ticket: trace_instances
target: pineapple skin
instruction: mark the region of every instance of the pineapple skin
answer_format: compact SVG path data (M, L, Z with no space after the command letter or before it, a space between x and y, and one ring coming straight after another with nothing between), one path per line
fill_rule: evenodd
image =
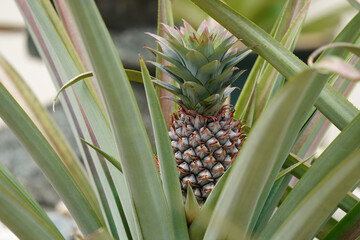
M181 187L185 198L188 184L192 187L195 196L200 203L203 203L207 198L220 178L231 165L239 151L246 135L242 133L242 126L239 122L233 120L232 113L227 106L224 106L218 115L205 117L193 111L180 110L172 115L172 120L169 133L178 169Z

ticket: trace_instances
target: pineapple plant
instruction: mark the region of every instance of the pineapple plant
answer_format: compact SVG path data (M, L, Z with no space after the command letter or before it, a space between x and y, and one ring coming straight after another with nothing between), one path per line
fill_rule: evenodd
M243 72L234 67L251 51L247 49L240 51L233 45L239 41L231 33L218 24L212 28L205 19L196 30L184 20L181 28L173 28L165 24L163 26L164 37L148 33L156 39L161 47L162 51L150 49L154 53L168 61L171 65L166 65L159 63L151 62L156 66L169 75L178 85L171 84L158 80L153 80L156 85L173 93L178 98L168 97L180 106L179 110L171 115L171 124L169 134L178 169L182 190L185 198L188 183L192 188L195 196L199 202L204 202L222 175L231 165L238 153L245 138L240 121L233 120L233 112L230 105L226 103L226 99L236 87L229 87Z

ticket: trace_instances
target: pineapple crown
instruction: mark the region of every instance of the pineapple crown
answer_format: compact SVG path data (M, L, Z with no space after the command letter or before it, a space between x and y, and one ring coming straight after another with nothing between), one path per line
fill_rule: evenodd
M177 103L185 110L192 110L204 116L212 116L219 113L226 99L235 88L228 88L241 74L243 71L234 72L239 69L234 66L250 53L249 49L240 50L236 49L229 50L238 40L229 32L220 25L218 25L212 29L206 21L202 21L197 31L184 20L184 26L177 28L173 28L163 23L164 37L149 33L148 34L156 39L162 49L159 51L149 48L148 49L169 62L172 65L166 65L154 62L150 62L163 71L176 81L178 86L163 82L159 80L154 80L154 84L171 92L179 98L169 98Z

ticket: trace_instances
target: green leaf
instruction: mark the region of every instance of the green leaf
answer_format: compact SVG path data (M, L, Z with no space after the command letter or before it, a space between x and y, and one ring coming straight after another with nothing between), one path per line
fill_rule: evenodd
M310 5L310 1L304 0L299 1L287 1L277 22L274 26L272 32L275 39L279 40L282 45L291 51L292 51L295 46L303 24L305 17ZM252 77L256 76L256 80L258 84L256 95L255 103L256 105L254 115L254 122L259 117L261 113L267 105L274 93L278 91L279 85L282 86L283 78L276 69L267 62L263 62L263 65L261 73L257 73L251 74ZM260 57L259 59L256 61L260 61ZM298 10L296 9L301 8Z
M126 74L128 79L131 81L135 82L142 83L142 79L141 72L139 71L134 70L130 69L125 69Z
M222 71L227 68L230 68L234 66L247 56L252 52L250 49L251 48L246 48L239 51L234 54L229 54L229 56L228 56L221 61L221 65L220 70Z
M210 94L205 87L199 84L192 82L185 82L182 87L183 94L189 98L190 100L191 98L192 103L195 104L199 102L204 100L210 96Z
M221 85L223 87L221 88L226 88L227 86L231 86L231 84L232 84L247 70L242 70L238 71L234 74Z
M36 201L32 197L2 164L0 164L0 205L4 207L0 207L0 220L16 235L21 239L56 239L64 239L56 227Z
M336 125L339 129L343 129L359 112L346 98L336 92L333 88L328 85L327 84L315 104L316 108L322 113L324 114L326 118ZM343 30L339 34L334 40L334 42L347 42L357 44L359 43L360 31L358 24L360 20L360 13L357 13L349 22ZM345 54L346 50L342 48L332 48L325 51L319 58L320 60L322 56L342 56Z
M21 108L4 87L0 83L0 102L2 102L2 106L0 108L0 116L17 137L37 163L54 187L72 214L82 231L86 233L91 232L103 226L102 223L96 214L90 202L86 198L79 185L46 139L27 115Z
M291 148L306 117L303 113L309 111L325 83L325 82L314 81L315 70L308 70L294 77L274 98L256 124L252 129L243 147L232 166L232 170L221 194L209 224L209 226L205 235L205 239L215 239L223 237L244 238L251 234L250 224L252 220L256 221L261 211L256 209L262 209L277 175ZM237 226L237 228L230 227L229 222L233 226ZM237 192L232 190L237 188ZM242 197L245 193L246 198Z
M183 82L188 81L190 81L196 83L200 85L202 85L202 84L198 79L194 77L195 75L196 74L192 75L189 71L190 70L182 71L182 70L177 68L176 66L173 66L169 65L171 66L166 66L164 67L167 71L172 73L174 75L183 80Z
M57 93L53 100L53 110L55 113L55 104L58 97L60 93L64 90L77 82L93 76L93 73L91 72L88 72L80 74L73 78L63 85Z
M327 119L331 120L331 121L336 127L340 129L344 129L350 121L354 119L359 112L357 108L338 92L335 89L328 85L326 85L323 91L320 95L315 105L318 109L320 111L325 115Z
M360 203L360 198L355 195L354 193L350 192L344 197L344 198L340 204L339 203L339 208L345 211L345 212L349 212L359 201Z
M39 4L39 1L29 1L17 0L18 4L27 23L28 28L41 55L49 71L56 86L59 88L69 79L85 71L81 64L81 62L72 49L71 41L66 41L67 37L63 37L64 31L63 26L49 1L43 0ZM122 174L114 167L109 163L108 165L103 158L99 158L98 154L89 150L85 144L78 140L82 156L90 178L96 188L97 194L102 205L102 209L105 216L105 221L115 238L119 235L124 238L127 238L129 234L128 228L130 227L132 235L136 236L134 216L131 206L130 196ZM93 87L85 82L80 82L73 86L74 91L64 92L60 98L65 108L65 112L70 120L74 134L98 143L101 148L116 157L119 157L108 121ZM98 228L86 231L82 230L84 234L91 233ZM124 221L123 209L127 219ZM88 8L82 8L81 11L86 11ZM72 207L67 207L71 211ZM87 226L91 229L91 224ZM121 205L125 205L124 209Z
M326 159L326 164L317 164L318 160L308 173L295 187L275 214L260 236L260 239L268 239L272 238L276 239L293 238L300 236L306 239L312 239L326 219L331 215L336 206L346 194L359 180L358 170L360 165L360 150L358 149L346 157L340 155L330 159ZM289 212L280 220L277 216L283 213L283 209L289 208L289 201L294 200L294 196L296 199L296 207ZM332 169L327 169L320 174L318 174L319 169L315 165L322 167L325 165L333 165ZM306 190L302 197L298 198L300 191L304 190L304 185L299 183L307 183ZM320 175L320 180L313 181L311 180L316 174Z
M261 68L264 68L265 60L262 58L258 58L253 66L251 71L238 98L234 108L235 109L234 114L234 119L242 119L242 120L247 122L247 124L251 124L245 116L247 115L246 113L250 109L255 98L255 92L257 88L257 80L256 82L257 77L263 69Z
M350 43L344 42L334 42L336 43L331 43L323 46L317 49L313 52L310 55L308 59L308 65L310 66L314 64L314 60L319 54L325 50L335 48L342 48L349 51L353 53L359 57L360 55L360 47Z
M193 49L189 51L188 52L185 57L186 61L185 60L186 66L192 74L194 76L196 76L198 69L207 63L208 63L208 61L206 57L200 52L196 50ZM205 84L205 82L202 82L202 84Z
M144 47L156 55L156 57L161 57L162 60L165 60L173 64L180 69L184 71L188 71L182 64L182 63L178 61L178 60L168 56L165 54L161 52L156 50L149 47ZM164 64L160 62L156 62L159 64L163 66ZM156 35L148 33L151 36L156 36Z
M81 138L80 139L92 148L97 152L107 159L108 161L122 173L122 168L120 163L117 159L110 155L106 153L97 147L93 145L85 140Z
M226 99L219 99L219 100L215 102L204 110L202 114L202 115L207 116L212 116L217 115L220 111L222 106L223 106ZM212 96L218 96L216 95L218 94L214 95Z
M180 240L184 239L188 239L188 233L185 216L185 212L178 173L174 156L164 118L161 111L161 107L151 81L149 73L142 59L140 59L140 64L143 76L143 80L145 88L150 114L152 121L153 128L161 175L165 194L170 211L173 226L175 234L175 238Z
M199 103L202 105L206 105L204 106L212 105L217 102L219 101L220 94L219 96L219 94L215 94L213 95L212 95L206 98Z
M70 80L61 87L58 91L54 99L53 100L53 110L55 113L55 103L60 93L67 88L71 86L77 82L85 79L91 77L93 77L93 73L91 72L88 72L80 74L79 75ZM139 82L137 83L142 83L142 81L141 72L135 70L129 69L125 69L126 73L127 76L130 81Z
M217 0L212 0L208 1L202 0L193 0L196 4L206 11L206 12L238 37L242 39L247 46L251 46L258 45L252 49L267 60L287 78L296 72L298 72L306 67L305 64L298 59L278 43L274 42L274 40L264 32L244 17L239 15L224 4ZM351 42L359 36L359 29L358 24L360 16L359 12L349 23L339 35L336 39L336 41L344 41ZM318 100L326 101L329 97L321 93ZM252 89L252 85L250 85L247 90ZM333 118L328 118L332 121L337 121ZM342 99L342 103L346 104L344 99ZM338 51L333 50L329 54ZM316 107L322 107L319 103ZM351 111L356 111L353 107ZM347 115L352 113L346 112ZM325 115L329 114L327 111Z
M217 45L216 41L214 44L216 47L216 51L210 56L208 58L209 61L212 61L217 59L222 60L225 55L228 51L233 45L235 43L234 38L231 37L233 36L230 36L225 39L219 39L218 44L220 45L216 46Z
M106 229L102 228L100 229L99 229L90 235L84 238L83 240L112 240L114 239L109 233Z
M238 69L235 68L232 68L224 72L217 76L216 76L208 81L205 86L208 90L209 92L213 93L218 90L218 89L223 87L223 83L228 80L232 76L234 71Z
M158 31L158 35L161 35L162 30L161 29L163 23L169 26L173 26L174 24L172 9L170 0L159 0L158 3L158 23L157 27ZM159 62L158 60L157 62Z
M220 63L218 60L214 60L210 62L205 64L198 69L196 74L196 78L200 80L203 84L206 84L208 79L210 79L211 75L215 73L219 68L221 64Z
M342 59L338 57L333 56L331 57L326 57L324 58L320 61L312 65L311 67L318 70L319 72L328 73L333 72L340 75L341 76L351 80L358 81L360 80L360 71L358 70L354 67L348 64Z
M94 2L89 3L87 0L73 1L67 0L66 2L74 18L94 69L93 71L101 90L118 150L127 185L130 191L136 216L140 226L139 231L141 231L139 235L152 239L174 239L174 232L169 210L161 183L157 168L153 160L153 154L149 140L137 106L133 92L123 67L110 36L103 22ZM85 9L88 11L76 11L79 9ZM126 105L122 104L126 101Z
M167 40L167 42L170 48L178 54L179 61L183 63L185 65L186 60L185 59L186 56L189 51L187 48L178 42L177 41Z
M38 42L37 44L35 39L35 44L41 45L41 50L45 52L50 51L46 57L47 58L52 57L52 59L46 59L50 62L56 62L55 58L60 61L64 61L65 58L61 58L65 55L69 58L69 62L64 63L65 65L71 63L73 67L68 69L66 68L59 71L68 71L70 76L66 79L66 81L76 75L86 72L84 67L89 64L86 60L86 53L84 53L78 38L76 29L72 19L68 14L68 10L66 7L58 9L62 18L63 24L54 8L53 3L57 6L64 6L63 2L59 3L59 0L53 0L53 2L49 2L48 0L37 0L38 3L32 2L29 3L29 10L33 12L36 15L26 17L31 30L36 37ZM96 88L89 80L85 84L96 105L100 108L102 114L105 116ZM55 51L66 51L62 54L52 55L51 50L47 49L45 41L49 41L54 40L54 36L52 31L56 31L56 41L60 40L62 46L57 45L54 41L55 48L58 47ZM74 66L78 71L73 75L71 75ZM40 4L43 9L40 9L36 4ZM44 33L49 34L47 37L42 36ZM53 68L59 68L59 66L50 66ZM43 15L45 12L46 16L37 16L39 15ZM35 18L35 24L31 18ZM20 2L23 0L18 0L16 1ZM68 29L64 29L66 25ZM40 53L45 60L45 57ZM47 21L45 24L44 20Z
M165 53L165 55L171 56L171 58L173 58L179 61L180 63L185 64L180 53L176 51L176 49L172 46L168 40L161 36L165 33L163 32L159 35L158 35L151 33L145 33L152 37L156 39L158 44L157 52L161 52L161 51ZM157 63L162 64L164 63L162 62L156 61ZM185 49L182 49L182 51L185 51ZM160 56L157 57L160 58ZM178 43L177 45L179 45Z
M339 203L339 208L346 212L350 211L351 208L355 206L360 199L356 197L353 193L349 192L344 198L340 204ZM300 164L297 168L296 167L292 173L296 178L301 179L310 168L312 166L305 162L301 166ZM301 159L292 154L290 154L286 160L284 164L284 167L290 166L297 163L301 161Z
M252 235L257 236L260 231L264 228L273 214L281 199L288 185L290 180L292 179L292 175L286 175L275 182L271 190L262 210L259 215L258 219L254 227L254 229Z
M167 61L174 65L181 70L187 72L189 72L187 68L183 66L183 64L176 59L173 58L168 56L165 54L159 51L152 49L148 47L145 47L149 50L155 54L156 54L157 57L161 57L162 59ZM157 64L163 67L165 65L162 63L157 62ZM150 36L154 36L153 34L149 34ZM157 69L162 69L158 67ZM151 61L148 62L152 63ZM156 66L158 65L153 64Z
M316 236L319 239L324 239L324 238L329 232L338 222L339 221L335 220L332 216L323 226Z
M328 180L328 174L334 174L334 170L343 171L338 168L344 159L349 159L348 156L360 146L360 142L357 140L360 133L360 113L337 137L315 162L312 166L296 185L277 211L274 215L262 234L266 238L268 238L277 232L288 219L292 218L294 212L298 211L300 205L305 202L314 195L318 195L314 191L321 185ZM347 192L356 182L351 185L340 190L340 189L334 190L332 196L326 195L331 199L336 199L340 198L336 204L345 196ZM314 228L306 234L314 234L322 224L318 217L319 223L314 219L310 228ZM329 215L336 205L329 211L321 211L321 212ZM340 180L341 176L339 171L337 178L334 178ZM325 208L327 201L323 199ZM301 228L299 228L293 232L300 231ZM345 190L344 194L341 193Z
M25 81L22 78L8 62L0 55L0 66L4 71L18 91L18 93L27 104L26 108L27 113L32 119L47 139L53 148L58 154L63 163L66 165L72 176L76 181L78 183L84 194L93 207L100 219L102 219L102 213L94 191L86 173L80 161L57 125L50 116L47 111L42 105Z
M176 95L182 95L182 91L178 88L175 86L171 84L169 84L165 82L159 81L161 80L153 80L153 83L158 86L165 89L170 92Z
M289 173L290 173L296 169L297 167L306 162L310 160L314 157L315 153L313 155L308 158L305 159L300 161L285 169L281 171L278 175L276 179L277 180L281 179L281 178Z
M172 97L166 97L166 96L162 98L172 101L180 106L185 109L186 109L187 106L191 106L191 104L189 100L188 101L186 107L185 104L184 102L183 104L183 100L188 98L184 96L179 96L183 99L179 100L181 99L177 99Z
M326 236L323 240L331 240L350 239L356 239L359 235L360 237L360 202L359 202L336 224Z
M182 38L179 32L171 26L169 26L166 24L162 24L163 30L164 31L166 32L168 37L171 41L171 42L178 43L182 43Z
M316 50L309 56L308 61L308 65L322 72L334 72L339 74L344 77L348 78L352 80L360 80L360 71L354 67L348 64L341 58L334 56L328 56L321 58L322 59L314 64L314 58L318 55L323 51L328 49L337 48L342 48L353 53L358 56L360 55L360 48L354 44L343 42L337 42L328 44Z
M43 240L50 239L64 239L60 234L60 236L48 229L40 219L37 219L38 216L22 202L14 196L2 186L0 184L0 190L3 194L0 194L0 201L1 205L6 207L1 208L0 212L1 216L1 220L21 239L32 239L34 238Z
M35 6L38 4L42 6L41 14L46 13L48 22L46 24L50 23L58 35L59 39L64 45L66 49L67 54L69 54L71 61L77 69L83 69L84 68L76 48L72 43L72 40L76 40L70 38L66 30L53 6L52 2L45 0L37 0L36 3L33 1L28 4L29 8L35 12L41 10ZM27 20L27 24L33 24L28 15ZM19 6L23 4L22 9L24 6L22 1L17 0ZM64 24L68 27L74 26L74 24ZM55 5L60 5L57 0L53 1L58 3ZM39 21L38 25L44 24ZM40 26L40 30L43 26Z
M174 23L173 15L172 10L172 2L169 0L158 0L158 5L157 28L157 34L160 36L165 37L165 31L162 31L163 24L173 27ZM170 98L174 97L170 93L159 89L158 93L160 98L162 108L163 116L169 116L173 112L175 108L175 104L166 102L166 100L163 100L164 97ZM158 68L156 68L156 78L166 83L173 84L174 80L169 76ZM166 62L161 56L157 55L156 58L156 62L160 64L166 64ZM161 44L157 44L157 51L160 52L161 48ZM170 118L165 122L169 128L170 122ZM166 47L162 50L166 51ZM180 83L180 87L181 85L183 83ZM176 58L177 57L175 53Z
M300 156L307 156L315 151L319 145L326 131L326 130L330 123L326 119L319 111L315 111L310 115L309 113L309 118L305 124L300 134L299 139L294 146L292 151L298 155L300 160L301 160Z
M227 178L231 170L231 167L229 170L224 173L224 174L217 183L202 207L200 211L192 223L189 228L189 232L191 239L203 239L211 217L213 213L214 209Z
M174 80L175 80L181 87L184 82L184 78L183 80L180 76L178 76L165 67L164 65L156 62L151 61L147 61L152 64L156 67L156 68L162 70L160 71L164 72Z
M281 73L286 77L289 77L298 72L305 69L306 65L278 42L275 40L263 30L247 19L236 12L219 0L191 0L197 5L232 33L243 42L246 46L251 47L253 51L267 60Z
M187 224L190 225L199 213L200 211L200 207L197 201L192 189L190 185L188 183L187 191L187 195L185 205L185 212L186 214Z
M214 43L213 45L211 41L206 41L202 43L194 50L196 50L204 54L204 55L209 61L209 57L211 57L214 53L215 49L214 48Z
M305 67L304 63L303 63L289 52L284 49L281 45L273 42L268 35L244 17L240 16L218 0L204 1L206 0L192 0L220 23L232 32L244 40L243 42L248 46L259 43L258 47L254 48L254 51L266 59L287 78L295 72L297 72ZM357 39L360 30L358 26L360 16L359 12L349 23L339 35L336 39L336 41L341 41L352 42ZM319 99L325 101L329 98L323 94L320 94ZM337 119L329 118L332 122ZM249 89L252 89L253 85L249 85ZM343 104L346 100L342 99ZM333 49L331 53L336 52ZM320 103L317 107L321 107ZM354 107L351 111L355 111ZM262 47L266 45L266 48ZM238 118L238 115L234 116Z
M253 77L254 81L246 81L245 85L241 92L235 107L234 118L235 119L239 120L240 119L250 126L252 125L253 109L254 104L253 103L255 100L255 95L257 87L257 83ZM244 97L248 97L245 102ZM251 85L252 89L248 89ZM256 67L255 65L254 68Z

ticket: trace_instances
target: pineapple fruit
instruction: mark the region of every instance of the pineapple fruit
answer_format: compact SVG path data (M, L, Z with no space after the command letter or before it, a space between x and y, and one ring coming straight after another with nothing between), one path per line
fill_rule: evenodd
M204 202L219 179L231 165L240 149L245 136L242 132L240 121L234 121L231 107L225 104L225 100L235 88L229 86L243 73L234 66L245 57L251 51L247 49L240 51L236 49L231 49L238 40L230 33L219 25L212 29L205 20L196 31L184 20L184 26L177 29L163 24L164 37L148 33L155 38L161 47L161 51L151 49L149 50L171 63L167 65L151 62L176 81L177 85L168 84L159 80L153 81L156 85L173 93L178 98L170 98L179 105L179 111L173 114L169 134L178 168L182 191L185 197L188 184L192 187L195 196L199 202Z

